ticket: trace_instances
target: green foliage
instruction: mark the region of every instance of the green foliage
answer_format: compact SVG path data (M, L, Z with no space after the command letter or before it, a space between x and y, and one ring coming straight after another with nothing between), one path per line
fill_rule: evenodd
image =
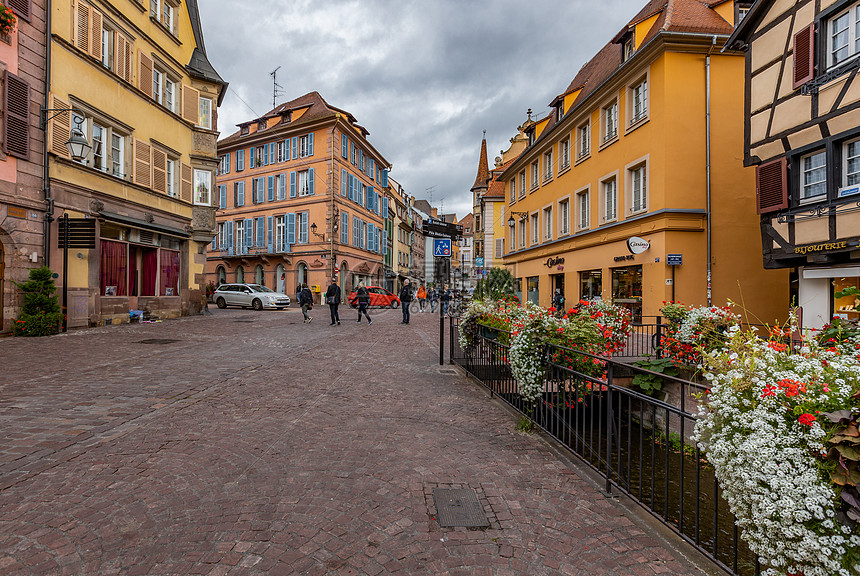
M850 410L845 409L822 414L836 426L830 431L830 437L827 443L831 446L825 458L834 463L830 468L830 476L833 483L841 487L840 494L843 504L843 511L852 522L860 522L860 492L858 488L860 484L860 414ZM856 397L860 398L860 393L856 393Z
M20 314L13 324L13 335L18 336L43 336L57 333L60 322L62 311L55 293L56 289L50 268L43 267L30 271L28 281L22 284L14 283L23 293L24 303Z
M850 296L860 297L860 290L856 287L848 287L834 294L835 298L839 299Z
M532 420L524 416L518 423L516 427L516 431L524 433L532 433L534 429L534 424Z
M831 323L824 326L818 334L818 342L823 345L846 342L844 341L860 336L860 326L855 322L834 317Z
M486 278L483 279L478 282L473 296L474 298L488 301L505 300L516 298L516 286L514 278L510 271L506 269L497 267L489 270Z
M678 368L671 359L649 359L651 358L634 362L634 365L660 374L664 374L668 376L678 376L680 373ZM645 393L653 396L663 388L663 378L654 374L638 373L633 377L633 385L638 387Z
M684 305L674 302L665 302L663 307L661 309L662 316L671 322L675 323L679 323L685 319L690 310Z

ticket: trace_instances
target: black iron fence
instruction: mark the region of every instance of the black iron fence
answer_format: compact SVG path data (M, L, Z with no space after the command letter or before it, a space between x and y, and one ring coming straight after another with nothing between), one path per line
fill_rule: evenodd
M509 363L509 333L480 331L469 350L462 350L458 340L458 319L452 317L450 327L450 357L486 387L531 420L604 478L606 492L621 491L730 573L740 576L759 575L760 567L755 556L740 539L735 519L721 495L713 470L690 437L697 419L698 397L706 388L700 384L648 371L616 360L549 344L544 351L547 368L540 397L531 404L521 396ZM648 387L659 388L653 395L645 394L633 382L639 377ZM655 333L659 335L660 323L654 322Z

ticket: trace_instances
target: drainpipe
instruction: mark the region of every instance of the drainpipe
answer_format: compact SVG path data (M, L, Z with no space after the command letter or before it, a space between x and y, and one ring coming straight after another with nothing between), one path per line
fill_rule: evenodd
M705 66L706 76L706 210L707 216L706 227L707 247L706 245L707 268L707 306L712 306L712 224L711 201L711 59L711 49L716 45L717 37L713 35L712 43L706 56Z
M334 252L334 248L335 210L335 188L334 184L335 168L334 151L335 145L335 141L334 137L338 119L340 118L340 114L338 113L332 128L331 135L331 143L330 147L331 151L331 173L330 182L331 200L330 217L331 219L329 228L330 236L330 256L331 260L330 273L330 278L334 278L336 265Z
M49 170L47 128L47 122L43 131L43 188L46 207L44 226L44 262L46 267L50 267L50 254L51 224L54 220L54 202L51 191L49 177ZM45 100L44 109L50 108L49 95L51 87L51 60L52 30L52 0L47 0L46 5L46 54L45 77ZM40 112L40 128L43 121L44 112ZM64 277L63 284L67 283Z

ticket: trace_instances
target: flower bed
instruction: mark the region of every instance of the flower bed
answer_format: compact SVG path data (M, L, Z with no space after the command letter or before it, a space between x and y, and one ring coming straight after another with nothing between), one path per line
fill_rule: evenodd
M728 329L739 324L739 316L733 313L730 306L722 307L687 307L674 302L664 302L661 312L669 322L663 329L661 344L664 358L671 359L677 367L697 369L702 363L702 353L721 348L726 343Z

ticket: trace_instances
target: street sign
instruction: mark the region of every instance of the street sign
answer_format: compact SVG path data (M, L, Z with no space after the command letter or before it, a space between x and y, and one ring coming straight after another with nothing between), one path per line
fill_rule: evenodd
M434 239L434 257L451 257L451 239Z
M479 267L483 267L484 263L484 258L482 257L476 257L475 260L475 266Z
M682 265L682 260L683 254L667 254L667 265L672 266L678 266Z

